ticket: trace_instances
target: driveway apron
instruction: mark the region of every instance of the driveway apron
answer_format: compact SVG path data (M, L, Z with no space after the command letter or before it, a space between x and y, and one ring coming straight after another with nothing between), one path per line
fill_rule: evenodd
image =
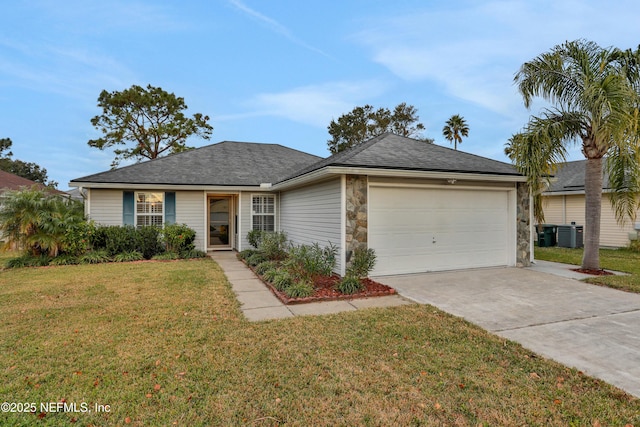
M393 287L403 296L419 303L430 304L480 326L489 331L516 342L537 353L606 381L640 398L640 295L592 285L542 272L516 268L491 268L486 269L380 277L376 280Z

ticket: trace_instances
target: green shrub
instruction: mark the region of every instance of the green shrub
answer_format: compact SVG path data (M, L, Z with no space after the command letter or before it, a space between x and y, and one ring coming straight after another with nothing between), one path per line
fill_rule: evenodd
M312 245L303 245L290 247L286 261L284 263L285 267L296 277L304 281L311 281L318 276L330 276L336 264L337 248L330 243L327 247L320 247L317 242Z
M631 240L628 249L631 251L636 252L640 252L640 240Z
M288 271L284 270L278 270L274 278L273 279L272 283L275 288L280 291L284 291L293 284L292 278Z
M5 262L5 268L18 268L29 267L34 266L33 261L33 256L26 254L18 257L11 258Z
M257 249L259 247L262 237L263 231L261 230L252 230L247 233L247 240L250 245Z
M89 236L89 243L90 247L94 250L106 249L107 245L107 239L109 232L110 226L96 226L92 232Z
M346 276L352 276L360 279L368 277L369 273L373 270L376 260L376 255L374 249L357 248L354 252L349 266L348 267Z
M289 286L285 288L283 292L290 298L304 298L313 295L314 289L311 283L306 281L298 281L293 283Z
M63 254L56 257L51 260L50 265L54 265L58 266L63 265L74 265L79 263L79 261L78 257L70 254Z
M104 227L104 234L105 244L104 248L110 257L119 253L130 252L138 250L139 246L139 235L136 228L130 225L126 225L124 226L110 226Z
M271 268L273 269L266 270L263 274L264 281L265 280L269 282L272 283L275 278L278 274L279 270L276 268Z
M287 241L287 237L285 232L262 232L260 243L258 249L268 260L281 260L286 257Z
M89 250L92 246L91 242L93 234L96 232L96 226L92 221L90 222L83 221L70 224L68 224L62 241L62 249L63 253L73 256L80 256Z
M246 259L247 263L251 266L254 267L263 262L268 260L265 255L264 255L260 252L256 252Z
M117 254L113 257L113 261L116 262L127 262L138 261L144 259L143 254L137 251L132 251L130 252L125 252Z
M102 249L102 250L93 251L89 251L79 258L79 262L82 264L95 264L109 262L112 260L107 250Z
M164 252L164 248L160 241L160 228L156 226L143 226L136 229L138 237L137 241L138 245L134 250L138 251L143 254L144 259L150 259L155 255Z
M249 257L258 252L257 250L253 249L247 249L238 253L238 257L244 260L247 260Z
M187 252L195 249L194 240L195 240L196 232L185 224L165 224L164 228L161 233L161 238L167 251L179 253Z
M180 253L180 258L187 259L192 259L203 258L207 257L207 253L201 250L199 250L194 248Z
M346 276L336 286L339 291L344 294L353 294L361 291L364 287L361 282L357 277L351 276Z
M273 261L263 261L255 267L255 270L257 274L262 275L268 270L269 270L273 269L277 267L277 262Z
M165 260L163 261L169 260L173 260L180 259L180 257L178 253L168 251L163 253L155 255L151 258L154 260Z

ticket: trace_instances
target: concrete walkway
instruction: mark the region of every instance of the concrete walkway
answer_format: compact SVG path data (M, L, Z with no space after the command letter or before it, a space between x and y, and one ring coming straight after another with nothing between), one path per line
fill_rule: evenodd
M404 305L413 303L397 295L347 300L322 302L293 305L284 305L243 262L237 259L237 253L230 251L217 251L210 253L211 258L215 260L223 270L235 293L241 305L241 309L245 317L250 321L258 321L291 317L299 315L322 315L368 308L373 307L386 307Z
M608 382L640 398L640 295L588 284L574 279L588 276L570 271L573 266L550 263L538 263L533 268L496 268L449 272L380 277L376 279L394 288L403 296L420 303L430 304L478 325L489 331L519 343L533 351Z

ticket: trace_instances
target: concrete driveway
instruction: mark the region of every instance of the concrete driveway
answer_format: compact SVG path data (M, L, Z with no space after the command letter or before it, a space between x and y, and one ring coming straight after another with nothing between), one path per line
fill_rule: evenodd
M507 268L492 268L463 271L379 277L376 280L393 287L403 296L419 303L431 304L445 311L465 319L503 337L518 342L532 351L606 381L640 398L640 295L587 284L580 281L529 269Z

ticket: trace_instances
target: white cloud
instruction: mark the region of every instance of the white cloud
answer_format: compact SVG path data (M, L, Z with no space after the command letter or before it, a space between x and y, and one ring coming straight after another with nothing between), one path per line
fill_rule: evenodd
M521 100L512 82L515 74L522 63L564 41L580 38L591 39L604 46L615 45L624 48L634 46L628 30L633 25L631 16L637 16L640 6L634 3L619 5L582 1L559 2L547 1L533 3L518 0L514 1L475 2L450 4L440 7L430 4L427 11L414 13L409 16L393 16L366 22L363 30L354 36L354 40L368 47L374 60L402 79L411 82L431 81L442 87L451 96L468 101L503 115L509 115L516 105L521 107ZM602 27L605 22L613 24Z
M57 27L69 32L98 34L107 31L119 31L123 29L136 32L163 31L188 28L188 24L179 20L176 12L165 6L160 5L156 2L149 2L122 0L98 1L74 0L67 0L63 2L42 0L32 4L33 11L39 15L48 17L48 28Z
M386 85L376 81L366 81L362 82L335 82L318 85L305 86L278 93L263 93L257 95L245 103L250 112L234 115L215 116L216 121L232 120L254 116L275 116L285 118L292 121L307 124L318 127L326 127L331 120L351 110L365 99L369 99L378 95L386 90Z
M305 42L296 36L286 27L275 20L249 7L240 0L228 0L230 4L242 12L266 26L271 31L277 33L294 43L307 49L327 57L331 57L327 53Z
M0 40L0 46L5 46L9 54L0 58L0 75L9 76L13 85L20 86L33 90L83 99L90 98L97 99L98 91L107 87L122 87L129 84L134 79L133 72L121 63L110 56L80 48L72 48L42 44L35 42L18 44L5 40Z

